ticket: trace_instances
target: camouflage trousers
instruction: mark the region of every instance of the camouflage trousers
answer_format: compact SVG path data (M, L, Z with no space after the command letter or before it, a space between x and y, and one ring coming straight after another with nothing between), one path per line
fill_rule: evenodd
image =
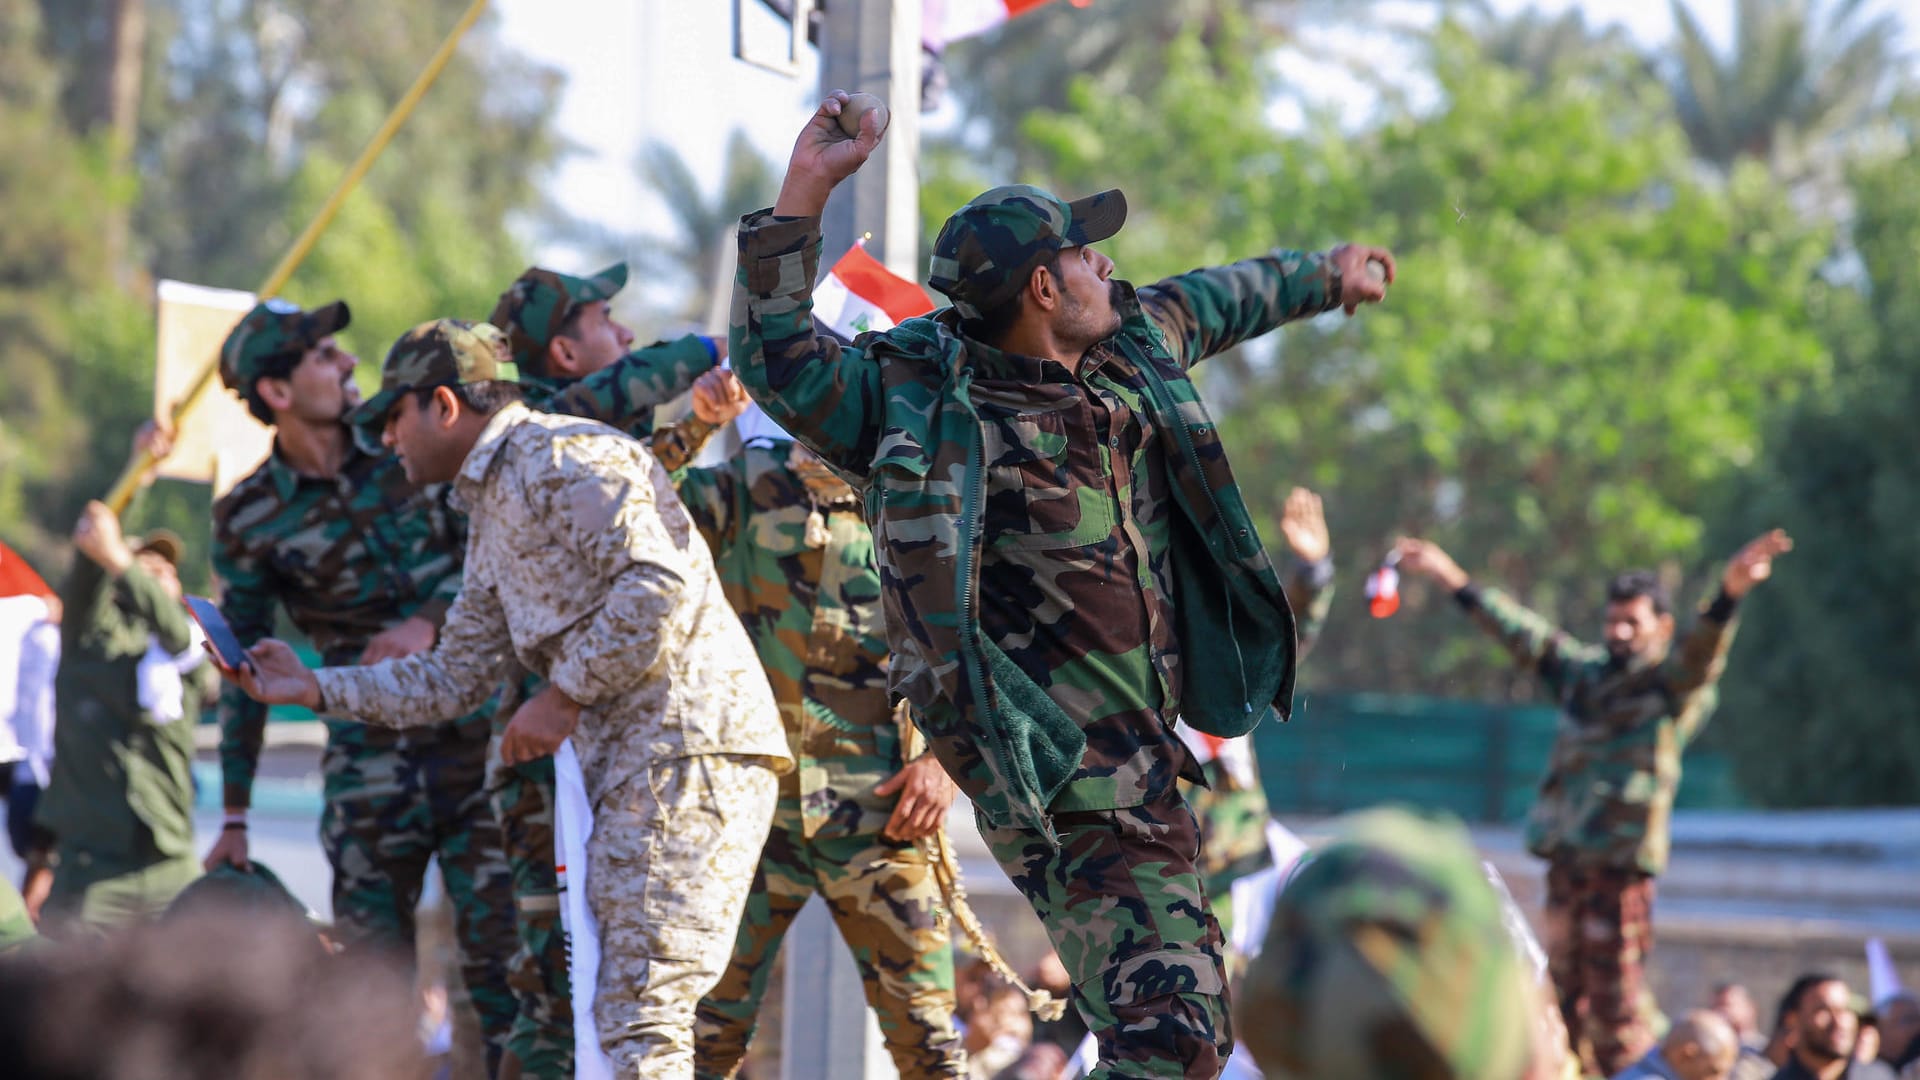
M1223 938L1196 868L1201 846L1197 820L1177 791L1154 803L1122 809L1057 813L1051 819L1061 844L1056 850L1039 831L994 827L978 817L983 836L996 860L1037 912L1073 983L1073 1000L1097 1041L1100 1060L1089 1079L1217 1077L1233 1045L1223 961Z
M1274 865L1265 830L1271 813L1264 791L1260 787L1239 788L1217 760L1202 765L1211 788L1182 783L1182 789L1200 826L1201 850L1196 866L1224 933L1232 933L1231 886L1235 881Z
M956 1026L953 953L940 891L928 853L915 844L890 841L876 834L807 839L798 796L781 796L739 928L730 963L718 986L700 1002L696 1022L696 1075L705 1078L731 1077L746 1052L776 955L791 924L810 896L819 891L853 955L889 1052L902 1078L965 1076L965 1060Z
M497 766L490 779L489 798L500 827L510 875L519 945L510 968L509 983L519 1004L499 1079L572 1077L574 1040L567 940L561 920L561 896L556 869L553 758L545 757L513 767Z
M585 884L589 903L599 925L602 957L594 1004L594 1021L603 1046L621 1080L692 1080L695 1014L698 1003L716 984L727 964L777 801L777 777L766 758L727 755L700 755L659 761L604 793L595 809Z
M1549 864L1546 880L1545 941L1549 967L1573 1050L1579 1052L1583 1034L1592 1054L1587 1070L1611 1077L1639 1059L1653 1044L1655 1038L1639 1006L1645 989L1644 964L1652 946L1652 908L1655 892L1654 878L1637 870L1580 867L1557 859Z
M480 1020L490 1075L497 1070L518 1009L507 979L507 962L515 948L511 886L499 828L485 794L485 739L444 738L390 749L368 750L330 742L322 758L324 803L319 836L334 877L331 894L335 936L345 948L384 948L413 953L416 910L430 858L437 856L454 919L456 952L465 992Z

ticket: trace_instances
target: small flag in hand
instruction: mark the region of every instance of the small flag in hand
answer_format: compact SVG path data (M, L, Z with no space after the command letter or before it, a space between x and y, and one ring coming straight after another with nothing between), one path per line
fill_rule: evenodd
M1378 619L1384 619L1396 613L1400 605L1400 599L1398 593L1399 575L1396 567L1399 560L1398 551L1391 551L1377 570L1369 576L1365 588L1365 594L1371 615Z

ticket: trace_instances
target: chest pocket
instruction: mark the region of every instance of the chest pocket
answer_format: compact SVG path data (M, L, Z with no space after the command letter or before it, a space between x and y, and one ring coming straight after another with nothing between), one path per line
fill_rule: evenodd
M1117 519L1108 489L1110 481L1107 466L1091 436L1091 426L1068 423L1085 404L1076 402L1073 408L997 415L983 413L982 435L985 466L984 529L988 543L999 548L1038 551L1088 547L1110 538ZM1082 437L1076 440L1068 434L1077 427Z

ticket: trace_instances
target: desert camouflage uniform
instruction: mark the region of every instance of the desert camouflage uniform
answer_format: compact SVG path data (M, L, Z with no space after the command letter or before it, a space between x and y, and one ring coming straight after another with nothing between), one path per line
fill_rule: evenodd
M881 836L899 797L874 795L873 789L903 768L901 740L886 688L887 654L872 540L853 490L802 447L786 439L752 442L727 466L687 471L678 485L682 501L711 548L728 599L740 615L773 687L798 769L781 779L780 799L726 974L700 1005L696 1030L698 1075L731 1076L747 1050L775 956L792 921L812 893L820 891L854 956L886 1044L902 1077L964 1076L964 1057L955 1023L953 956L940 891L925 849ZM809 543L809 516L816 513L824 533Z
M585 280L537 268L529 269L502 296L489 321L507 333L526 403L535 410L605 418L648 444L669 472L686 466L716 429L692 415L664 428L655 428L655 408L679 395L716 362L717 351L708 340L692 334L634 351L608 374L580 380L534 374L539 357L576 303L610 297L626 282L624 263ZM521 944L510 977L522 1008L509 1043L510 1066L526 1076L561 1077L573 1075L573 1026L566 937L562 925L560 888L555 866L554 765L551 757L505 767L491 754L488 793L501 830L514 893L516 927ZM492 725L496 739L520 704L542 689L545 681L529 674L504 691Z
M1357 815L1336 826L1336 838L1309 855L1279 895L1261 952L1250 964L1234 1007L1242 1039L1269 1080L1320 1080L1363 1077L1378 1080L1521 1080L1533 1059L1533 991L1502 914L1502 908L1461 825L1397 810L1376 810Z
M1609 1076L1633 1063L1655 1042L1640 1004L1645 988L1643 968L1652 946L1654 879L1667 865L1671 808L1680 777L1682 754L1718 704L1716 688L1734 632L1734 603L1722 594L1703 610L1693 630L1667 654L1623 662L1614 660L1605 647L1579 643L1499 590L1470 585L1457 595L1460 603L1484 629L1503 642L1521 664L1534 670L1561 711L1558 737L1526 827L1529 851L1548 861L1545 943L1567 1030L1576 1045L1584 1033L1598 1071Z
M691 1077L693 1009L724 967L776 799L776 771L792 767L766 681L665 470L638 443L601 424L535 413L516 403L493 415L452 485L472 519L465 582L434 651L365 668L329 668L318 673L323 700L347 713L394 726L422 724L480 702L496 679L531 670L584 706L572 737L595 813L585 887L601 931L603 955L594 1011L604 1047L622 1076ZM412 330L387 357L381 391L354 415L358 423L375 424L404 389L492 378L505 349L494 328L442 320Z
M1185 275L1137 290L1116 282L1122 328L1088 352L1078 369L1002 352L965 337L960 321L994 305L1060 246L1095 242L1117 231L1125 203L1116 191L1068 205L1028 187L984 194L949 220L935 249L933 283L955 299L955 308L841 345L816 333L810 311L820 249L819 221L751 214L742 221L731 355L740 378L773 419L864 487L866 515L875 534L896 692L907 697L942 764L971 799L992 853L1039 913L1075 985L1075 1001L1100 1043L1099 1077L1211 1075L1230 1048L1220 933L1197 874L1198 829L1174 782L1201 776L1170 724L1176 713L1210 735L1243 735L1272 709L1291 709L1294 621L1187 367L1285 322L1339 306L1340 285L1324 257L1285 252Z
M1265 828L1272 814L1262 785L1251 733L1229 740L1215 740L1183 727L1179 730L1190 746L1209 744L1202 768L1207 783L1184 785L1184 792L1200 824L1201 853L1196 865L1225 933L1231 934L1230 890L1234 881L1272 866L1273 862ZM1333 570L1331 558L1296 566L1286 580L1287 596L1298 620L1298 649L1302 656L1311 648L1331 607Z
M455 721L398 733L327 717L321 840L334 874L332 902L336 931L347 944L370 942L411 949L413 920L429 858L438 854L454 915L462 977L487 1037L490 1066L497 1063L516 1033L552 1007L524 971L507 971L515 946L511 876L484 782L492 709L486 707ZM465 517L448 504L449 486L413 486L396 459L359 431L334 479L301 476L275 452L215 505L213 568L222 585L222 608L244 645L271 635L278 606L330 664L355 664L373 636L413 615L440 624L459 589L467 533ZM304 348L347 324L345 304L305 313L277 304L260 306L243 321L223 351L222 372L230 387L247 387L262 361L281 351ZM218 704L225 805L248 807L268 710L228 685ZM640 408L633 370L661 359L657 352L644 350L547 402L561 409ZM594 414L619 423L630 417L612 410Z

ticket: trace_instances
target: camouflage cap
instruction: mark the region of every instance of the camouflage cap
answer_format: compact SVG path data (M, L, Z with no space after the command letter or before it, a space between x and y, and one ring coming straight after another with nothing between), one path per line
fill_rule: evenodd
M588 278L581 278L538 267L529 268L501 295L488 321L507 333L514 361L524 366L533 358L534 365L578 305L611 298L626 285L628 274L627 263L621 262L605 268Z
M1456 822L1389 808L1362 813L1342 822L1338 835L1305 864L1277 899L1264 949L1248 968L1235 1024L1260 1068L1273 1078L1361 1076L1447 1080L1516 1080L1530 1066L1533 1000L1501 908L1462 826Z
M397 340L382 363L380 391L346 415L362 447L378 447L388 414L400 395L411 390L492 381L503 377L501 367L509 362L506 335L493 325L454 319L439 319L415 326Z
M935 242L929 270L929 285L949 297L961 317L972 319L1016 296L1029 280L1033 270L1064 249L1099 242L1117 234L1127 217L1126 197L1116 188L1069 203L1046 191L1028 185L1011 185L988 190L955 212L943 226Z
M309 311L280 298L271 298L257 304L229 334L223 343L220 355L220 373L224 386L238 393L245 395L274 358L285 355L297 356L350 324L350 312L345 301L337 301Z
M251 859L246 869L222 862L188 885L169 903L164 915L170 919L208 904L220 904L263 911L283 912L313 922L319 922L319 916L304 904L266 864Z
M185 549L184 542L177 532L164 528L159 528L149 532L132 546L136 554L150 552L158 555L178 568Z

